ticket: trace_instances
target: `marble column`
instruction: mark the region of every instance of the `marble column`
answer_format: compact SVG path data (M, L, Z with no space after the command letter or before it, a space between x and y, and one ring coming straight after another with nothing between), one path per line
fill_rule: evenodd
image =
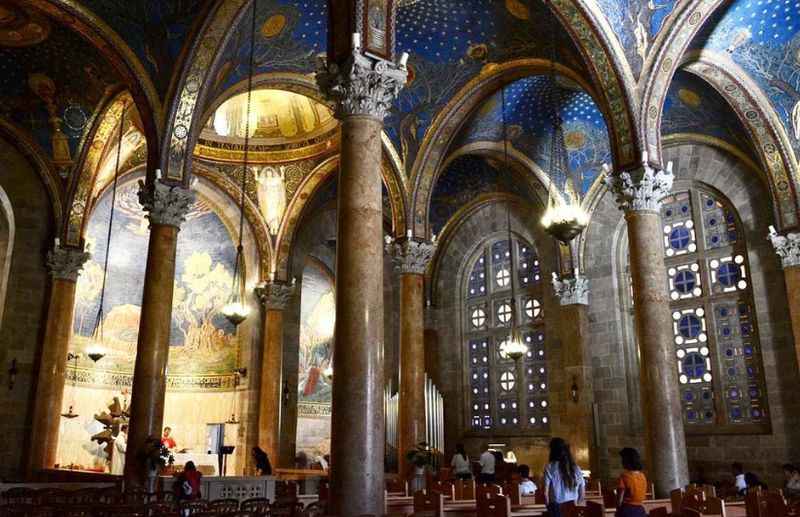
M264 308L261 377L259 401L258 434L258 444L268 455L273 466L280 466L280 445L281 397L283 353L283 314L295 291L294 284L272 281L263 283L256 288L256 293Z
M357 47L342 63L331 63L316 75L320 89L335 105L335 115L341 122L341 149L338 194L338 216L336 275L336 301L337 315L335 329L331 456L331 505L328 513L342 517L350 517L365 514L380 515L384 514L384 457L385 439L383 405L384 376L383 350L383 229L381 171L382 154L381 137L384 117L406 80L407 70L388 61L365 57Z
M80 249L63 247L56 243L55 248L48 253L46 262L52 278L49 305L40 361L32 423L33 427L30 453L28 461L28 476L32 476L39 470L53 467L56 462L66 371L68 349L72 332L76 285L79 272L91 255Z
M400 276L400 332L398 438L399 472L402 477L411 475L410 467L405 459L405 453L426 439L425 393L424 298L424 277L425 271L435 251L435 244L406 238L401 242L396 242L387 236L386 249L393 257Z
M564 401L560 425L564 430L565 439L571 444L575 458L579 465L592 471L594 475L598 475L597 456L594 440L593 403L593 387L591 367L591 355L588 349L588 321L587 310L589 294L589 282L587 278L579 275L571 278L559 278L554 272L552 281L556 297L560 300L559 320L570 324L557 326L561 343L563 387L559 398Z
M666 280L660 211L662 198L670 193L674 177L671 171L671 163L664 171L650 166L645 155L642 167L631 172L607 173L606 183L615 196L620 209L624 211L628 232L636 333L641 359L640 363L642 404L646 433L646 450L649 474L656 487L657 496L664 497L673 489L685 486L689 480L684 430L678 386L672 324Z
M146 474L146 467L140 456L149 437L160 438L162 430L169 350L177 242L178 232L194 200L194 194L184 187L157 181L146 184L140 181L139 202L147 213L150 224L150 233L145 275L137 348L130 408L130 417L124 477L125 486L143 486Z
M798 364L800 367L800 233L788 233L784 237L775 231L774 227L770 226L770 232L768 236L777 254L781 260L786 288L789 312Z

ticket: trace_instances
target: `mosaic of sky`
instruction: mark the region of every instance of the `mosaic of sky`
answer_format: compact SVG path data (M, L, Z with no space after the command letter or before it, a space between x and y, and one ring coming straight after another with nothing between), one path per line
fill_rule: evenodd
M611 162L611 156L607 128L603 117L591 96L567 79L557 78L555 85L548 76L533 76L518 80L506 87L505 117L509 142L516 150L521 151L544 170L548 170L553 127L550 111L551 103L557 103L562 121L571 177L580 194L586 193L601 171L602 164ZM502 141L501 93L497 92L483 103L461 131L454 148L477 141ZM562 189L565 177L553 178Z
M766 94L783 122L790 140L796 152L800 152L800 0L737 0L721 12L692 43L692 48L705 48L727 56L744 69Z
M662 134L687 133L703 134L718 138L752 155L752 147L745 131L732 109L721 96L702 80L692 74L679 70L671 83L664 106L661 125Z
M675 7L678 0L596 0L608 20L612 30L617 36L625 52L635 76L639 75L640 71L653 42L664 24L665 20Z

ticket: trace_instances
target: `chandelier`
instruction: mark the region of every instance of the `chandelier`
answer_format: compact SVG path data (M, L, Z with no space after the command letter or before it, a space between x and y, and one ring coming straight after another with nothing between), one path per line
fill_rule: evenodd
M223 308L222 313L227 320L236 327L247 319L250 312L250 308L245 299L244 257L243 252L243 240L245 209L245 201L248 170L249 142L252 135L251 124L255 125L252 115L252 99L254 64L254 49L255 41L257 1L253 1L252 8L249 65L245 121L244 152L243 166L241 172L239 236L230 296Z
M553 133L550 144L550 157L548 175L550 182L548 190L548 205L541 221L546 232L565 245L567 245L588 226L589 218L588 214L581 205L574 182L570 175L568 156L564 139L563 120L559 112L560 104L560 88L557 83L555 67L556 57L556 43L554 22L551 27L552 39L550 72L548 78L548 93L545 97L548 104L549 115L553 124ZM563 190L563 199L560 193L559 190Z

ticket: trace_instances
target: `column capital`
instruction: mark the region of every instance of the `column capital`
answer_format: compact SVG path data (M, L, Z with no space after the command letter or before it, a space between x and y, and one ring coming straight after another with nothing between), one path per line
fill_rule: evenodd
M83 251L83 249L67 247L56 244L54 248L47 253L46 264L53 278L67 281L76 282L85 262L91 257L90 253Z
M395 99L406 82L408 73L406 65L396 64L386 60L367 57L356 50L341 63L325 63L316 74L317 83L325 96L335 103L335 115L339 120L352 115L367 115L383 120Z
M785 269L791 267L795 267L800 266L800 233L788 233L784 236L778 234L773 226L770 226L770 231L768 237L772 244L777 255L781 258L782 266Z
M588 300L590 289L588 278L578 275L572 278L568 278L560 279L554 271L552 282L555 294L559 298L561 306L578 305L589 305Z
M385 250L393 259L396 268L402 274L415 274L424 275L427 268L436 250L437 242L417 241L411 238L407 238L399 242L391 237L386 235L385 242Z
M661 200L671 192L674 179L672 171L672 162L668 163L666 169L656 168L648 164L646 152L640 167L629 172L614 173L608 166L604 166L605 178L605 185L615 195L615 199L620 209L625 212L635 212L644 211L659 212L661 207Z
M168 184L157 178L155 181L146 183L140 179L139 183L140 189L138 195L140 203L146 212L151 225L153 224L173 226L179 228L184 221L195 199L194 193L189 189L180 185Z
M268 310L284 310L291 300L296 290L295 282L290 283L277 281L268 281L260 283L255 289L255 293L264 307Z

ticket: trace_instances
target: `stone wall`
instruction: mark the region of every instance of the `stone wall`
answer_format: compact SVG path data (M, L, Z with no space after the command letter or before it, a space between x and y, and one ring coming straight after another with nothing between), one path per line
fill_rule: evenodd
M665 149L665 160L673 160L677 190L686 187L691 181L700 182L725 195L739 213L747 242L748 256L771 414L772 432L766 434L718 435L689 433L687 437L688 454L692 479L720 480L730 476L730 462L737 461L744 463L746 469L758 473L773 487L782 484L780 464L800 459L798 419L800 408L794 394L799 380L786 304L786 292L779 262L766 238L768 227L773 220L769 194L759 173L748 168L732 156L710 146L682 144ZM623 217L607 192L599 201L586 234L584 265L591 281L590 318L590 344L595 390L601 424L600 464L603 477L617 474L619 469L618 450L624 446L643 446L643 430L638 398L638 366L625 281L627 262L627 238Z
M31 432L31 414L40 345L43 337L49 291L49 279L45 264L46 251L52 244L54 222L50 199L38 173L24 157L6 141L0 139L0 186L5 192L10 202L16 228L4 312L0 330L0 432L4 445L0 449L0 478L14 479L21 476L23 456ZM13 360L17 361L18 372L13 390L8 389L8 370Z

